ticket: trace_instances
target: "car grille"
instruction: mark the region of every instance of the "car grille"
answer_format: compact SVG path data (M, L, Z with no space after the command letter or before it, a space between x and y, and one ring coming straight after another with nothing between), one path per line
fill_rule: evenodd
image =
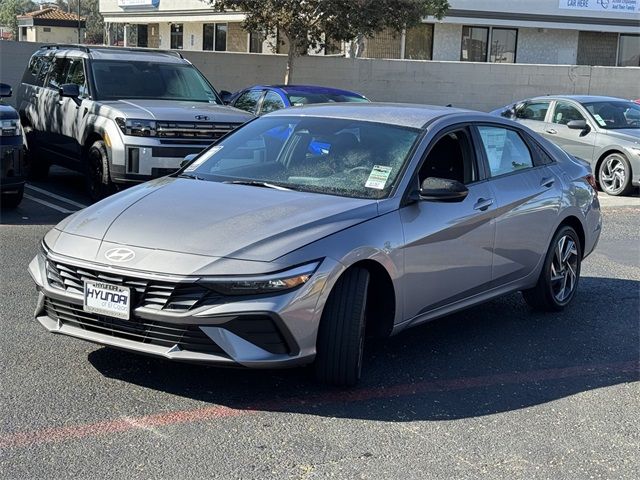
M138 319L130 320L123 320L86 312L80 306L47 298L45 302L45 312L50 318L63 324L112 337L171 348L177 345L181 350L226 356L225 352L214 342L196 325L184 325Z
M51 286L71 293L84 294L84 281L99 281L132 289L134 308L142 307L157 310L179 312L185 312L203 305L215 305L224 303L224 297L199 285L192 283L167 282L123 276L115 274L101 272L47 260L46 268L48 281Z
M157 122L157 137L161 138L182 139L199 139L216 140L233 130L241 125L240 123L200 123L178 122L163 122Z

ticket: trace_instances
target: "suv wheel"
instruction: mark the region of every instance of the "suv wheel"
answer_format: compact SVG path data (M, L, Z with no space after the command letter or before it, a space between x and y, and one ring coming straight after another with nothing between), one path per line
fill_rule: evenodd
M339 280L330 294L324 309L319 329L317 343L317 352L315 362L315 372L317 380L323 383L339 386L354 386L360 378L361 373L365 334L365 314L369 281L369 272L365 269L356 267L347 271Z
M619 153L613 153L605 158L600 167L599 172L599 183L603 191L608 194L614 196L621 196L629 194L632 189L632 171L629 162L625 156Z
M87 188L90 198L94 201L98 201L114 193L115 188L110 178L108 155L104 142L100 140L92 144L87 153L86 166L86 176Z
M2 209L13 209L17 207L21 202L23 198L24 192L24 185L19 187L18 192L6 193L2 194L0 202Z

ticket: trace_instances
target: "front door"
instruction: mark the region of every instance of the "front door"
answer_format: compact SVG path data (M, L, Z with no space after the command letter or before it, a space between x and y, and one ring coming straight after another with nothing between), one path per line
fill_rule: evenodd
M405 240L404 256L405 260L405 271L402 282L402 289L404 296L405 318L418 320L422 315L469 297L486 289L491 280L495 226L492 218L495 208L492 191L482 179L469 128L463 127L446 132L432 144L425 159L417 173L416 186L429 177L446 178L460 181L468 187L469 195L462 202L443 202L419 201L403 207L400 211Z
M570 121L577 120L585 120L589 125L589 121L576 105L566 101L556 101L550 121L547 125L546 132L547 138L572 155L588 161L592 159L595 146L596 133L592 127L588 130L583 131L570 129L567 125Z

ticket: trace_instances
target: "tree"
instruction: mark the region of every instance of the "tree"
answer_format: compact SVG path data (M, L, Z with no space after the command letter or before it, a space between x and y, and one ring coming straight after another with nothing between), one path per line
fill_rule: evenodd
M280 35L286 38L289 48L285 78L286 85L292 81L295 58L306 53L310 50L324 47L328 41L348 41L365 38L383 30L388 29L399 32L421 22L422 17L433 15L441 19L449 8L448 0L260 0L206 0L217 11L239 10L247 15L242 26L249 31L263 31L272 38Z
M14 40L18 40L18 32L19 34L17 16L36 10L38 7L32 0L2 0L0 3L0 25L1 25L11 28Z
M86 19L86 35L85 42L91 44L102 44L104 40L104 21L102 16L99 11L99 0L56 0L58 7L70 13L77 13L78 9L78 1L80 1L81 16Z

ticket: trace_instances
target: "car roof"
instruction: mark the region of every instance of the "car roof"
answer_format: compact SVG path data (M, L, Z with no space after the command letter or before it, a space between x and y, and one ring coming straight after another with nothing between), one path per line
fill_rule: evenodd
M41 47L37 52L55 52L56 55L65 56L80 56L97 60L146 61L167 63L186 64L188 63L179 52L157 50L153 49L133 48L111 47L98 46L68 45L59 44L57 45L49 45Z
M392 103L345 103L314 104L279 110L268 114L269 117L276 116L304 116L366 121L422 129L426 124L435 119L444 116L465 113L484 116L491 120L496 120L492 115L455 108L427 105Z
M311 85L277 85L256 85L249 88L250 89L279 89L287 94L304 93L320 93L342 95L352 95L363 96L362 94L352 91L331 87Z
M548 96L543 96L532 98L532 100L571 100L575 101L579 103L586 103L602 101L628 101L628 99L607 96L587 95L546 95Z

